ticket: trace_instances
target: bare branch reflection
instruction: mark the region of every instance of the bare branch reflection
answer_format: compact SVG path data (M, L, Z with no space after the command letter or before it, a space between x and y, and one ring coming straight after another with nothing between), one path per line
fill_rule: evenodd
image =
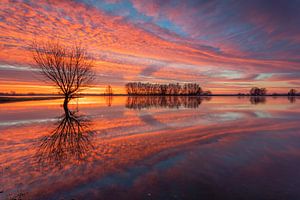
M75 162L79 162L85 159L90 151L93 147L90 138L93 134L93 132L90 128L91 121L87 119L85 115L78 115L78 112L72 111L68 109L64 109L64 114L58 119L57 126L51 133L50 135L43 138L39 146L37 153L38 161L42 164L61 166L65 163L70 161Z
M141 109L157 107L158 108L172 108L179 109L180 107L189 108L198 108L201 104L203 100L210 101L211 97L188 96L129 96L126 103L126 107L132 109Z
M250 99L251 104L257 105L258 104L265 104L266 102L266 97L264 96L251 96Z
M112 106L113 98L113 96L111 95L107 96L105 96L105 101L107 106L110 107Z
M295 103L296 101L296 97L294 96L289 96L287 97L290 103Z

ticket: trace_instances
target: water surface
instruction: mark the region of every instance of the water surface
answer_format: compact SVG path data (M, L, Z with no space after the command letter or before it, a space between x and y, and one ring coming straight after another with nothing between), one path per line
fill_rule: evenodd
M0 199L148 199L300 199L300 166L300 99L281 97L274 98L224 97L203 98L191 97L85 97L72 100L70 107L71 113L67 117L62 107L62 100L29 101L0 104Z

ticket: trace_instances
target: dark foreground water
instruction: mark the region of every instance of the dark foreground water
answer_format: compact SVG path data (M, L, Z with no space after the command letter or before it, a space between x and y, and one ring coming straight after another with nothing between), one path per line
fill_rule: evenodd
M220 97L206 98L184 97L112 97L87 97L71 101L70 112L67 116L61 105L63 100L32 101L0 104L0 199L110 199L226 199L279 199L300 199L300 99L281 97L254 98Z

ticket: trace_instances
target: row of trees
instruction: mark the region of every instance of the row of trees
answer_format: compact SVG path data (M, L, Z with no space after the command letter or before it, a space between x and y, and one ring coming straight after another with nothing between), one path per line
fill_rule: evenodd
M262 96L267 95L267 90L266 88L262 88L254 87L250 89L249 94L249 95L254 96ZM290 89L288 93L286 94L289 96L295 96L300 95L300 94L299 92L298 94L296 89ZM280 94L274 93L273 92L272 96L276 96ZM241 93L238 94L241 95Z
M196 83L189 83L181 84L177 83L163 84L158 84L135 82L130 82L125 85L125 86L127 94L132 95L199 95L204 94L204 93L201 87ZM211 94L209 91L205 93L207 94Z

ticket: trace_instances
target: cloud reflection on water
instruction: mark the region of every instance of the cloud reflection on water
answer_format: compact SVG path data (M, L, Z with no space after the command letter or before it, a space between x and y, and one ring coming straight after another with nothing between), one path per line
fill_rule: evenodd
M63 113L53 128L53 121L15 126L2 126L0 130L0 162L4 170L0 182L3 187L4 192L0 198L11 193L15 194L19 191L27 191L29 199L69 199L77 197L84 199L106 199L115 197L137 199L141 197L150 190L158 199L170 196L160 196L164 193L159 185L163 183L170 191L184 195L199 194L198 191L218 191L220 196L226 195L225 190L218 190L218 184L228 187L234 194L243 195L239 192L252 187L251 181L260 178L266 166L270 172L274 169L283 172L268 174L270 182L276 177L277 183L272 189L280 188L283 196L290 188L284 186L286 180L296 184L296 179L283 177L280 174L296 169L291 165L300 151L298 132L299 128L300 111L299 102L289 103L288 99L284 97L273 98L268 96L266 103L254 105L249 101L249 97L238 98L232 97L213 97L210 101L202 100L200 106L198 98L169 98L171 110L167 101L156 97L135 97L130 100L125 97L114 97L113 103L107 103L104 97L85 97L78 99L80 113L71 112ZM27 102L0 105L0 119L4 122L8 122L14 115L16 120L29 120L54 118L62 109L58 103L53 106L49 106L52 101L37 102L31 108ZM228 179L223 179L224 175L236 175L228 185ZM136 102L133 110L128 107L127 102ZM258 187L271 183L264 179L264 184L256 183ZM277 164L289 160L289 164L283 166ZM201 189L191 190L184 185ZM37 149L41 153L37 160L36 153ZM246 182L246 188L239 188ZM292 190L297 197L298 190ZM234 174L235 170L239 170L240 174ZM74 109L74 102L69 106ZM185 105L199 105L195 106L185 107ZM163 174L164 182L159 174ZM192 180L188 184L185 180ZM37 162L39 158L41 165ZM261 195L266 194L261 191ZM273 164L277 165L276 169Z

